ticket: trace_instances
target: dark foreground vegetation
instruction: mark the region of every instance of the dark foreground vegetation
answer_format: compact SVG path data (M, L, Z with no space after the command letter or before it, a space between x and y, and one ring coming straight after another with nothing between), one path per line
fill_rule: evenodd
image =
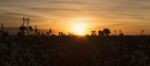
M120 37L118 36L104 37L99 37L97 36L93 37L89 36L85 37L69 36L60 37L62 36L47 37L45 36L37 37L33 36L35 37L21 37L23 38L16 37L12 37L0 38L0 62L1 66L150 66L150 37L148 36L124 36Z

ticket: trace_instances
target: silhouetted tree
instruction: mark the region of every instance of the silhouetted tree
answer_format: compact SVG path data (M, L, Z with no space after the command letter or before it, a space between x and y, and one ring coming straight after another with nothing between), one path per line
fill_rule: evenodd
M103 29L103 32L105 36L109 36L110 32L111 33L109 29L108 28L104 28L106 29Z
M119 31L119 36L124 36L123 32L120 30Z
M91 31L91 36L96 36L96 31Z
M45 36L44 32L43 34L42 32L40 36Z
M59 32L59 36L64 36L66 35L62 32Z
M23 17L23 22L21 26L19 28L20 31L18 33L19 36L23 36L27 34L28 36L29 34L29 32L32 31L32 27L30 26L29 25L30 19L25 17ZM25 22L27 25L25 27Z
M19 32L16 34L19 36L24 36L25 34L25 32L27 28L25 26L25 22L26 20L24 16L23 18L23 22L21 26L19 28Z
M49 32L50 37L52 34L52 29L50 27Z
M40 33L38 31L37 26L35 26L34 33L34 35L39 35Z
M33 31L33 30L32 26L29 26L29 30L32 31Z
M122 33L120 33L120 36L124 36L124 34Z
M73 33L68 33L68 36L73 36Z
M98 32L98 36L104 36L104 32L100 30Z
M49 33L49 32L46 32L47 36L51 35Z
M17 36L24 36L25 34L26 27L22 26L20 26L19 29L20 30L17 34L19 35Z

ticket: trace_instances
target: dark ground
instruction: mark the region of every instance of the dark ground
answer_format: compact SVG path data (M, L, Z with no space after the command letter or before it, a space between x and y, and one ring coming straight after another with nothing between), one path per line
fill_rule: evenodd
M29 37L19 38L15 37L1 38L0 41L0 66L150 66L150 37L146 36L130 36L118 37L112 36L114 37Z

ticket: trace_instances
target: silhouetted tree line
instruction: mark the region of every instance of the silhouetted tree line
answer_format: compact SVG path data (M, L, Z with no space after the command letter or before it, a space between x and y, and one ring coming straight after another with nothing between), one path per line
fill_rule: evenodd
M53 30L50 28L45 34L40 32L38 28L36 27L38 26L34 26L34 28L30 25L31 19L27 17L23 17L22 21L23 19L23 22L19 28L19 33L18 31L17 36L21 37L26 36L34 35L35 36L56 36L53 34ZM91 35L89 36L97 36L106 37L110 36L111 32L109 28L104 28L103 30L95 31L91 31ZM5 37L9 35L8 32L7 33L4 29L4 25L2 22L1 26L0 35L1 37ZM66 33L60 32L59 31L58 36L73 36L75 34L69 33L67 34L69 35L64 34ZM123 32L120 30L119 31L119 36L124 36ZM142 28L140 35L143 35L144 34L144 30ZM114 29L114 34L117 35L117 31L115 30Z
M25 17L23 17L23 22L21 26L19 28L19 32L16 34L21 37L23 36L30 35L30 32L34 31L34 34L32 34L38 36L41 35L43 36L44 34L39 32L39 30L38 30L36 25L34 29L32 26L29 25L29 24L31 20L29 18ZM104 28L106 29L103 29L103 31L98 31L98 36L109 36L111 32L110 31L108 28ZM54 31L50 28L48 32L46 32L46 36L52 36L53 34L52 35L53 32ZM91 36L97 36L96 31L91 31ZM66 34L62 32L59 32L58 35L61 36L66 36ZM73 34L69 33L68 36L73 36Z

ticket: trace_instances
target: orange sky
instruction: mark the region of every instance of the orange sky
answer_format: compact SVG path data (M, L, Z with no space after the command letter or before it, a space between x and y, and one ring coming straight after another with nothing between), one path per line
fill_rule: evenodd
M122 30L125 34L129 34L136 35L140 34L141 29L143 29L145 30L144 34L150 34L150 28L149 30L150 20L150 1L148 0L1 0L0 3L0 23L2 23L2 22L7 26L11 27L15 27L20 25L22 21L22 17L24 16L32 18L31 19L31 25L39 25L37 26L41 29L48 29L51 27L55 32L62 31L67 33L69 32L73 32L69 29L71 29L72 23L81 22L83 22L88 25L85 27L89 28L86 30L88 34L91 30L100 30L107 27L108 28L110 28L113 34L114 29L115 30Z

